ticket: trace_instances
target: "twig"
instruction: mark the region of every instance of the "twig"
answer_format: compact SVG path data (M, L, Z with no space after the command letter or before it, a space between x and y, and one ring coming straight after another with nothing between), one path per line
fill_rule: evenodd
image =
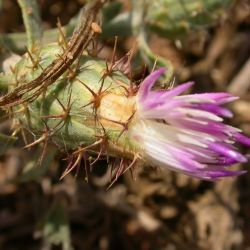
M42 37L42 32L43 34L40 15L39 8L38 4L36 0L18 0L18 3L21 9L24 23L26 31L27 37L27 46L30 50L31 49L35 42L40 40Z
M248 59L248 60L244 65L240 71L233 79L228 87L228 91L233 94L238 95L242 95L246 93L250 86L250 59Z

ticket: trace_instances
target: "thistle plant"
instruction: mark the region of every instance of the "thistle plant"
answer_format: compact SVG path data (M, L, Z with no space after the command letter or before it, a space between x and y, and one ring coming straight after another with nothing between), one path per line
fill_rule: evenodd
M0 97L0 106L18 121L15 133L23 129L34 135L34 141L26 145L27 148L41 143L44 149L41 158L46 157L46 149L49 142L55 145L61 150L68 154L68 165L62 177L81 164L81 160L92 166L102 157L113 157L120 160L115 179L122 173L132 168L137 164L151 165L164 167L202 179L213 180L227 176L236 176L246 171L231 171L227 168L236 163L247 162L247 157L240 153L236 145L238 143L250 146L250 139L243 135L240 130L223 123L223 117L231 118L233 113L221 106L238 98L226 93L212 93L180 95L191 87L193 83L187 83L173 88L152 90L154 83L168 69L162 68L154 71L138 85L127 76L127 65L132 57L128 56L128 61L124 65L124 60L105 62L85 51L90 43L101 30L98 24L98 14L105 1L93 1L82 16L81 23L77 28L68 43L63 35L62 43L42 44L33 44L22 58L12 69L12 74L6 74L2 77L8 80L8 93Z

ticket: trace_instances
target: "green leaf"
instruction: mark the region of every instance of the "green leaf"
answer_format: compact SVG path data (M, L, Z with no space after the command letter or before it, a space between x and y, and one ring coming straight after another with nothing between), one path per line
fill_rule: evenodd
M122 3L117 2L113 2L108 4L103 8L103 22L108 22L118 15L121 11L123 6Z
M6 153L6 151L12 147L15 142L16 142L17 138L12 136L8 136L0 133L0 155L4 155L2 154Z
M121 38L128 36L130 36L132 33L131 20L131 13L129 12L125 12L118 15L111 20L106 22L103 22L102 29L101 37L104 38L108 38L112 37L117 36Z
M46 243L46 245L53 246L62 246L62 250L73 250L73 248L71 242L70 229L65 209L65 207L62 202L59 202L59 201L54 204L53 204L51 209L48 214L43 226L43 236Z

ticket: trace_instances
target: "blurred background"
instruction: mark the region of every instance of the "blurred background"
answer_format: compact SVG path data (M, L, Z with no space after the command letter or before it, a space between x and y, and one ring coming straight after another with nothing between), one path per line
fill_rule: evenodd
M60 181L61 175L66 166L65 156L51 146L47 152L42 166L37 165L38 154L36 149L23 150L24 142L21 138L6 149L2 138L0 144L0 249L7 250L30 249L97 250L192 250L198 249L223 250L250 249L250 173L237 178L230 178L214 183L199 180L165 170L147 166L134 170L134 176L127 172L108 190L111 170L106 161L96 163L87 183L83 165L76 178L73 172ZM230 105L235 115L229 122L243 130L246 135L250 136L250 2L246 0L229 1L217 0L170 0L140 1L118 0L109 2L103 11L103 32L98 40L102 48L99 57L111 60L116 34L118 38L117 58L123 57L133 46L135 51L132 71L134 79L140 80L145 70L149 72L155 59L159 58L159 64L166 65L170 70L165 84L177 84L191 80L196 82L193 92L229 91L241 98ZM10 50L21 55L25 52L25 35L15 36L25 31L19 6L15 0L2 0L0 14L0 39L6 42L0 43L1 63ZM75 18L86 1L39 0L43 30L55 29L59 19L62 25L67 25L66 30L70 34L76 22ZM7 120L0 123L0 133L10 135L11 121ZM45 31L44 42L56 41L58 34L56 30L48 35ZM249 169L249 164L234 167ZM250 153L249 149L242 148L243 152Z

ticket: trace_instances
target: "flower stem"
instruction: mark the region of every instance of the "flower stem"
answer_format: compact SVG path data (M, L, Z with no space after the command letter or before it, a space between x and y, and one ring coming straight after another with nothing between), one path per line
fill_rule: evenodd
M42 38L42 32L43 34L40 15L39 8L38 4L36 0L18 0L18 3L21 9L27 37L27 46L30 50L31 49L35 42L38 41Z
M172 63L168 60L153 53L149 46L148 47L147 38L147 33L145 25L146 8L146 4L145 0L133 0L132 3L133 3L132 24L133 34L136 36L141 55L144 60L149 67L154 67L155 63L160 66L168 68L164 81L167 83L169 83L173 75L173 67Z
M26 43L26 34L23 32L19 32L15 33L5 34L0 34L0 46L6 47L12 51L16 53L21 54L25 52L26 48L25 49ZM48 30L44 31L43 36L43 40L44 44L48 44L49 43L54 42L58 39L59 35L59 31L58 28ZM63 27L66 33L67 37L71 35L77 22L77 17L73 17L69 24Z
M123 37L131 35L131 27L130 18L131 12L127 12L119 15L114 19L109 22L102 24L102 28L103 32L100 36L100 38L108 38L116 36ZM15 33L5 34L0 34L0 46L6 47L12 51L16 53L21 54L25 52L26 48L25 49L26 43L26 34L23 32L19 32ZM58 28L52 28L54 29L45 30L43 34L43 40L44 44L48 44L57 40L59 36L59 32ZM68 24L62 27L66 33L66 38L73 34L72 33L77 23L80 14L78 14L72 18Z

